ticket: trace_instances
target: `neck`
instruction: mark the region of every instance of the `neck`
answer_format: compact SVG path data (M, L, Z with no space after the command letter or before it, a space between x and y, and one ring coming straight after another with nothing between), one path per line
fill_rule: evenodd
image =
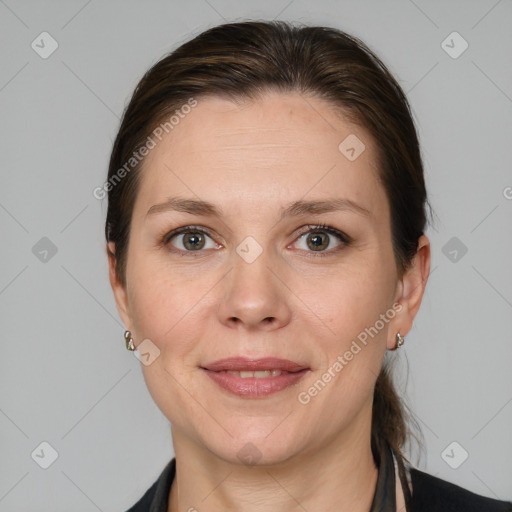
M378 471L373 458L370 441L371 430L371 406L345 431L328 442L307 452L300 452L281 464L245 466L227 461L216 456L192 440L181 431L173 427L172 431L176 460L176 474L169 497L168 512L191 512L205 510L210 512L233 511L256 512L272 510L294 511L317 510L328 512L369 512L377 483Z

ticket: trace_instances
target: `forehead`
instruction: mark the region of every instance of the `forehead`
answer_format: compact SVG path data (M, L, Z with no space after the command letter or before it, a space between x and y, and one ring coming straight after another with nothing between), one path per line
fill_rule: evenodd
M226 205L244 202L244 206L267 207L270 200L280 203L302 198L313 199L336 195L359 202L379 215L379 209L385 208L386 198L377 177L375 144L366 130L343 119L327 101L295 93L270 93L258 100L237 103L218 97L200 98L188 114L182 114L178 123L158 140L143 163L141 182L136 203L138 208L147 208L170 195L192 196Z

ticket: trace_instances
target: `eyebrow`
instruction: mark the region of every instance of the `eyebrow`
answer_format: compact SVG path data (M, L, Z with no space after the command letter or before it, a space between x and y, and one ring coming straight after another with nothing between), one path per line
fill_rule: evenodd
M369 210L349 199L341 198L335 198L331 199L306 201L302 200L295 201L286 206L281 212L280 219L291 216L295 217L308 214L318 214L339 211L350 211L370 218L374 215ZM153 205L147 212L146 217L162 212L173 211L188 213L193 215L222 217L224 213L222 209L207 201L195 199L188 199L176 197L169 197L165 202Z

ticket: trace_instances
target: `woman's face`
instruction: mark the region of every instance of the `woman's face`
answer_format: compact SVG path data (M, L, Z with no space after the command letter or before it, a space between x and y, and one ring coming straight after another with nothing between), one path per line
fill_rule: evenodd
M143 375L155 403L172 424L173 432L229 461L238 462L241 456L273 463L325 446L339 436L369 434L373 389L386 349L394 347L397 330L405 336L411 324L410 311L397 305L404 287L397 274L391 241L389 203L377 176L375 144L365 130L340 119L324 100L292 94L267 94L264 99L240 105L218 98L201 99L150 152L143 165L142 179L133 211L126 270L127 288L114 287L119 311L137 346L143 341ZM217 360L239 357L254 359L273 357L291 361L304 369L300 374L249 378L205 369ZM227 380L230 391L217 382Z

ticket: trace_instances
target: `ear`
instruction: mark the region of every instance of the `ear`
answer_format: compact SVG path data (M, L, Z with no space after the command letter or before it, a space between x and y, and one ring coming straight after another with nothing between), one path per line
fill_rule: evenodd
M418 241L418 248L409 268L397 283L397 290L395 296L395 302L400 304L401 308L395 316L390 324L387 346L388 350L394 350L396 347L396 335L399 331L403 337L411 330L414 319L419 309L427 282L430 271L431 256L429 239L423 234Z
M129 306L128 297L125 286L119 281L119 277L116 270L116 265L115 246L114 242L108 242L107 245L106 250L108 258L109 270L109 279L114 295L118 312L127 329L133 332L133 324L131 318Z

